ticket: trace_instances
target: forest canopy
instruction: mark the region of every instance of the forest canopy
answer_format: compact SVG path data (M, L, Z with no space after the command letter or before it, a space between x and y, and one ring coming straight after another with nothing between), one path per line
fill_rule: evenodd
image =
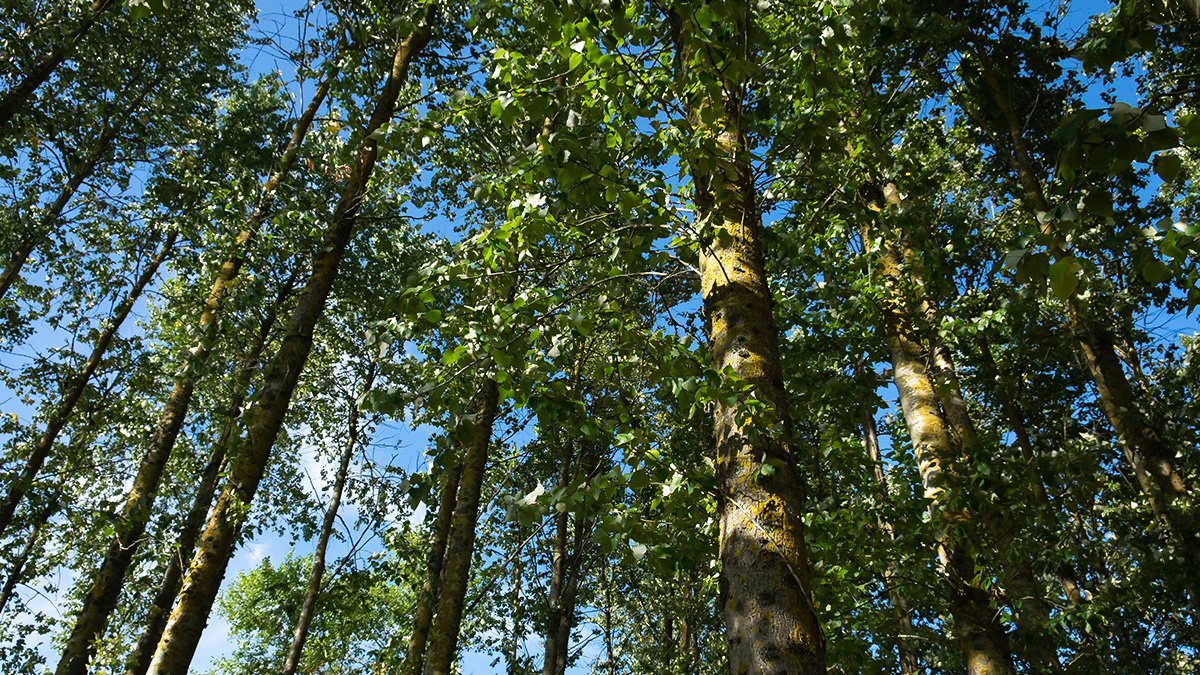
M441 675L456 673L903 673L1200 673L1200 5L1196 0L913 1L885 0L306 0L7 0L0 5L0 671L15 673L307 673Z

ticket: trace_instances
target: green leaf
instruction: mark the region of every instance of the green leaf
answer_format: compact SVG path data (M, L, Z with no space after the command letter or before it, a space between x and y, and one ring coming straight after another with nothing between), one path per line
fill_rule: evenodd
M1157 259L1151 259L1142 265L1141 272L1146 281L1153 284L1159 284L1170 276L1170 271L1167 265Z
M1172 183L1178 176L1182 168L1182 160L1177 154L1159 154L1155 156L1153 165L1154 171L1164 183Z
M1075 293L1080 281L1081 268L1078 262L1073 258L1063 258L1050 265L1047 274L1054 294L1062 300L1067 300Z

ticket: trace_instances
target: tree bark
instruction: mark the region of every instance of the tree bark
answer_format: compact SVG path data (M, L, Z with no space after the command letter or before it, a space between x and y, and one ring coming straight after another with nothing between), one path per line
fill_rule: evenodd
M165 570L157 592L147 612L146 623L133 650L125 661L125 675L144 675L147 671L181 584L185 563L191 559L198 538L215 495L221 471L225 464L227 450L254 376L259 371L261 358L276 323L279 310L294 288L294 280L288 280L283 286L263 318L254 342L242 360L234 375L231 389L233 396L227 408L228 412L201 474L190 505L179 531L174 552L168 557Z
M407 675L419 675L423 672L425 652L428 646L429 634L438 597L447 548L462 470L462 457L454 457L450 466L445 466L438 507L433 525L433 530L426 562L426 575L419 593L414 613L412 632L409 638L403 672Z
M882 312L884 333L891 355L894 379L927 499L931 500L930 507L940 524L936 538L947 581L949 605L959 646L969 675L1015 675L1015 669L1005 634L989 601L989 595L977 584L975 570L977 556L973 544L961 537L956 539L951 535L970 519L965 512L951 512L944 504L946 491L957 489L954 473L954 446L935 391L934 383L925 366L925 353L911 316L903 289L900 255L886 244L877 257L878 270L888 292ZM870 242L870 236L863 236L863 242Z
M181 675L187 671L220 585L238 535L268 463L274 441L282 425L301 372L311 350L315 325L322 315L337 274L338 267L355 230L360 206L380 150L373 133L391 120L412 59L431 37L427 20L398 45L386 81L369 122L362 131L360 145L350 177L334 211L308 281L289 322L287 333L264 377L263 385L247 415L247 431L230 467L230 475L208 519L196 553L191 562L180 595L151 664L149 673Z
M105 11L119 4L116 0L93 0L86 15L65 41L55 45L40 61L27 70L22 80L0 96L0 132L5 131L12 119L23 107L41 85L45 83L57 68L74 53L76 47L93 27Z
M494 379L486 378L481 384L473 419L460 430L465 450L462 459L462 472L447 545L442 583L439 593L425 668L425 675L450 675L455 660L474 548L477 521L492 432L499 405L498 386Z
M1067 319L1096 388L1102 410L1115 431L1118 442L1152 508L1193 567L1200 566L1200 518L1191 510L1192 492L1175 465L1175 452L1146 418L1115 349L1112 334L1097 322L1089 320L1084 301L1076 294L1065 302ZM1048 213L1051 209L1044 192L1037 164L1024 137L1021 122L990 61L981 51L977 51L984 81L1001 114L1009 140L1008 155L1031 210L1035 213ZM1195 580L1188 588L1193 604L1200 607L1200 576L1193 575ZM1059 259L1070 256L1059 242L1050 246L1052 257ZM1041 225L1043 232L1058 241L1052 222Z
M713 234L700 248L701 299L709 327L710 365L718 372L729 372L752 387L751 397L765 408L749 426L740 420L742 406L716 401L714 419L718 500L720 578L731 673L825 673L825 645L812 603L810 574L803 531L804 493L790 441L791 423L779 362L778 335L762 249L761 222L746 137L742 128L742 99L746 81L727 81L716 59L752 59L750 44L696 46L691 16L670 15L678 65L677 79L693 133L714 143L717 156L689 158L699 229ZM749 9L741 4L736 35L749 35ZM711 97L712 88L700 82L720 81L724 97Z
M289 648L282 671L282 675L296 675L323 582L328 545L336 520L349 471L350 462L358 445L360 412L357 396L351 403L347 418L348 434L335 476L330 499L319 532L307 587L293 633L293 639ZM363 393L369 393L375 377L375 365L371 364L363 385Z
M200 314L196 343L186 353L186 357L150 437L149 448L142 461L120 516L123 530L112 543L90 590L55 675L83 675L92 654L92 645L101 633L117 601L128 568L138 547L154 505L165 469L189 409L197 382L211 354L212 347L219 334L220 316L255 238L270 211L273 195L294 164L305 136L328 91L330 78L326 76L297 122L276 169L263 185L258 202L235 241L233 249L218 271Z
M125 320L172 250L178 235L173 231L167 234L159 250L146 266L122 301L114 310L106 325L99 335L89 356L80 371L65 385L61 401L48 418L45 428L27 457L20 475L12 481L0 506L0 536L9 527L16 510L52 452L57 437L69 421L75 408Z

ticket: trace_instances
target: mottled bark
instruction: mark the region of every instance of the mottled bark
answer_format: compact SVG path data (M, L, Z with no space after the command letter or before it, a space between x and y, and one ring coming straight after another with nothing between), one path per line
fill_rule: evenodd
M357 395L350 404L347 416L347 439L335 475L330 497L318 535L307 587L293 632L293 639L289 648L282 671L282 675L294 675L297 671L321 590L325 570L328 545L335 525L349 471L350 462L357 447L360 432L359 423L360 412ZM370 393L375 374L375 366L371 364L363 385L363 394Z
M99 334L85 363L64 387L61 400L47 419L46 427L25 459L25 464L20 474L13 479L0 506L0 535L4 532L11 523L16 510L51 454L58 435L64 429L122 325L163 263L169 256L177 238L177 232L169 232L155 255L146 265L124 298L114 309L104 327Z
M427 675L450 675L455 659L473 553L480 502L493 426L498 411L499 399L498 386L494 380L487 378L481 383L473 418L458 431L465 450L462 455L462 472L446 551L442 582L439 593L424 672Z
M386 81L368 123L361 131L359 149L348 180L334 210L308 280L299 297L284 338L263 378L263 384L246 416L247 429L231 462L229 477L218 496L184 580L178 599L152 661L149 673L181 675L187 671L215 598L239 533L270 459L271 451L313 343L313 331L324 310L337 275L338 268L358 222L358 212L379 153L375 132L394 117L399 93L403 87L411 60L425 45L431 34L425 22L398 45Z
M946 491L958 488L954 478L955 448L930 375L925 364L926 353L914 324L905 293L899 253L886 244L877 254L877 265L887 293L882 311L884 332L891 355L894 379L927 499L939 523L937 541L947 583L946 589L956 637L969 675L1010 675L1016 672L1004 631L985 591L979 586L975 571L977 557L973 541L956 535L969 520L969 514L945 507Z
M221 470L225 464L227 450L243 408L254 375L259 371L261 358L277 320L279 310L294 289L293 280L289 280L283 286L261 321L256 338L236 369L230 387L233 395L226 408L227 414L198 481L190 506L179 529L174 549L168 558L161 582L148 610L144 626L134 649L125 660L125 675L144 675L147 671L171 609L180 588L185 564L192 558L197 540L215 496Z
M91 30L104 12L120 4L117 0L93 0L81 21L68 35L66 39L56 45L36 63L26 70L22 79L8 90L0 94L0 132L3 132L17 112L21 110L39 87L45 83L59 66L74 53L77 46Z
M419 675L423 672L425 652L428 646L429 635L440 586L441 579L462 470L461 458L453 457L444 471L436 515L433 523L431 539L427 554L425 578L419 592L414 612L412 632L409 638L403 672L407 675Z
M692 131L714 153L688 158L699 230L706 235L700 249L701 300L708 323L710 366L751 386L750 396L763 408L750 423L743 422L741 406L720 399L713 404L718 499L720 583L732 674L789 672L798 675L826 672L824 641L812 603L810 573L803 531L804 493L792 447L788 403L780 369L778 340L761 239L761 222L746 136L742 124L744 80L725 81L724 60L752 60L752 47L736 38L726 44L698 46L691 16L670 15L676 49L679 87ZM742 7L736 28L725 34L742 37L751 33L748 7ZM722 97L713 97L712 79L721 82Z

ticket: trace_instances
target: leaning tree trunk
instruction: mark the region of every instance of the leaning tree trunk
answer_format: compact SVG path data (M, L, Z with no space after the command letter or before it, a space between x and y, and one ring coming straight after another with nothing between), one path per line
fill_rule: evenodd
M20 111L40 86L45 83L57 68L72 55L76 47L93 27L105 11L120 4L117 0L93 0L88 9L87 14L65 40L57 44L41 60L26 71L22 80L0 96L0 132L4 132L16 113Z
M421 675L424 668L425 655L439 591L453 515L455 511L458 488L462 473L462 457L451 457L450 465L445 467L438 505L427 555L425 577L417 598L414 614L412 631L408 641L407 650L403 668L404 675Z
M35 226L27 232L11 253L3 271L0 275L0 299L4 298L18 279L24 266L34 251L47 235L53 231L67 206L87 178L91 176L110 149L119 133L118 126L108 125L96 140L90 151L72 170L66 183L62 186L52 202L46 207Z
M741 421L742 409L723 400L715 402L714 424L718 499L720 577L731 673L787 672L799 675L825 672L824 642L812 603L810 574L803 531L804 493L790 439L790 416L780 368L778 333L764 260L753 173L741 118L746 81L727 81L719 61L751 59L750 44L701 45L691 32L695 20L672 14L671 19L679 68L677 77L693 134L712 141L717 156L689 158L699 229L714 234L700 245L701 298L709 326L710 364L716 372L729 372L752 387L752 396L766 408L749 426ZM741 4L735 36L749 34L749 10ZM719 81L725 98L713 97L708 81Z
M394 117L397 101L412 59L430 39L429 22L424 22L397 47L389 73L370 120L361 133L361 141L352 172L332 216L310 276L290 320L287 333L263 379L262 387L247 415L247 431L232 461L228 478L210 514L197 551L190 564L177 602L151 664L149 673L182 675L187 671L222 580L242 524L265 471L276 436L282 425L293 393L313 343L313 331L324 310L342 258L358 223L358 212L379 153L375 132Z
M0 591L0 615L2 613L15 592L16 587L24 577L26 572L26 567L37 549L43 530L60 506L57 495L40 509L33 519L33 523L24 545L16 558L12 560L9 566L9 572Z
M465 450L462 455L462 471L446 549L442 581L439 591L425 669L425 675L450 675L455 659L474 547L476 527L492 432L499 405L499 390L495 380L487 378L481 384L474 417L457 430Z
M1153 510L1163 523L1192 566L1200 568L1200 517L1191 506L1192 491L1175 465L1175 451L1148 420L1124 370L1108 329L1089 318L1085 302L1076 294L1065 302L1067 319L1096 388L1101 408L1116 433L1118 442ZM1051 209L1042 186L1040 171L1024 137L1021 122L989 59L979 52L984 81L1002 117L1010 143L1008 155L1030 208L1036 213L1048 213ZM1048 221L1041 229L1056 241L1049 249L1056 260L1070 255L1059 242L1052 223ZM1193 604L1200 606L1200 575L1195 575L1189 589Z
M1050 500L1048 491L1040 473L1035 469L1036 455L1023 410L1006 388L1003 378L991 352L991 347L985 339L979 337L977 344L984 369L985 380L995 382L994 393L1014 435L1015 441L1026 467L1025 475L1032 499L1041 517L1047 524L1057 527L1054 515L1054 507ZM1062 562L1055 571L1055 575L1069 603L1074 607L1084 601L1083 593L1079 585L1077 571L1068 563Z
M956 489L954 447L936 395L933 381L925 366L925 353L905 296L899 255L886 244L876 257L880 276L888 291L882 311L884 333L891 355L894 381L911 439L926 498L939 521L937 543L947 582L947 597L957 639L969 675L1012 675L1016 672L1003 628L998 622L987 593L976 582L976 547L965 537L954 538L951 532L961 532L969 517L964 513L953 513L941 506L947 491ZM864 232L863 242L871 242L869 232Z
M150 437L149 450L143 459L121 515L122 529L112 544L93 583L58 667L56 675L72 675L85 673L96 638L100 635L117 601L128 568L138 547L152 511L163 475L191 402L198 379L212 352L212 347L219 333L220 317L254 240L270 212L275 191L294 165L305 136L328 91L330 78L326 76L297 122L276 169L263 185L258 202L235 241L233 249L218 271L201 312L195 344L190 348Z
M159 250L142 271L123 300L114 310L105 327L100 333L89 356L82 367L64 388L62 399L47 420L46 426L25 461L25 465L20 474L12 481L0 506L0 536L11 523L18 506L40 472L51 453L59 433L64 429L93 376L103 360L108 349L123 323L157 273L161 265L169 256L177 238L177 232L171 231L165 238Z
M97 639L116 605L126 572L140 543L155 503L164 472L187 414L197 382L211 354L213 345L219 333L220 317L252 243L270 211L273 194L294 164L305 136L328 91L330 78L326 76L298 121L276 169L264 184L257 204L235 241L233 250L218 270L200 316L195 345L190 348L150 437L149 449L142 461L121 514L118 537L114 539L89 592L55 675L81 675L85 672Z
M360 412L357 396L351 403L347 418L348 434L335 476L330 498L319 532L307 587L293 633L293 639L289 648L282 671L282 675L295 675L306 642L324 577L328 544L333 532L349 471L350 462L358 446ZM364 394L370 392L375 376L375 367L372 363L363 385Z
M216 493L221 471L225 464L226 452L254 376L259 370L260 360L276 322L279 310L294 288L294 280L288 280L283 286L262 320L255 340L236 370L231 387L233 395L227 406L227 414L198 481L191 503L178 532L174 550L168 558L161 582L148 610L144 626L134 649L125 660L125 675L142 675L146 673L180 587L185 563L191 559L198 538Z

